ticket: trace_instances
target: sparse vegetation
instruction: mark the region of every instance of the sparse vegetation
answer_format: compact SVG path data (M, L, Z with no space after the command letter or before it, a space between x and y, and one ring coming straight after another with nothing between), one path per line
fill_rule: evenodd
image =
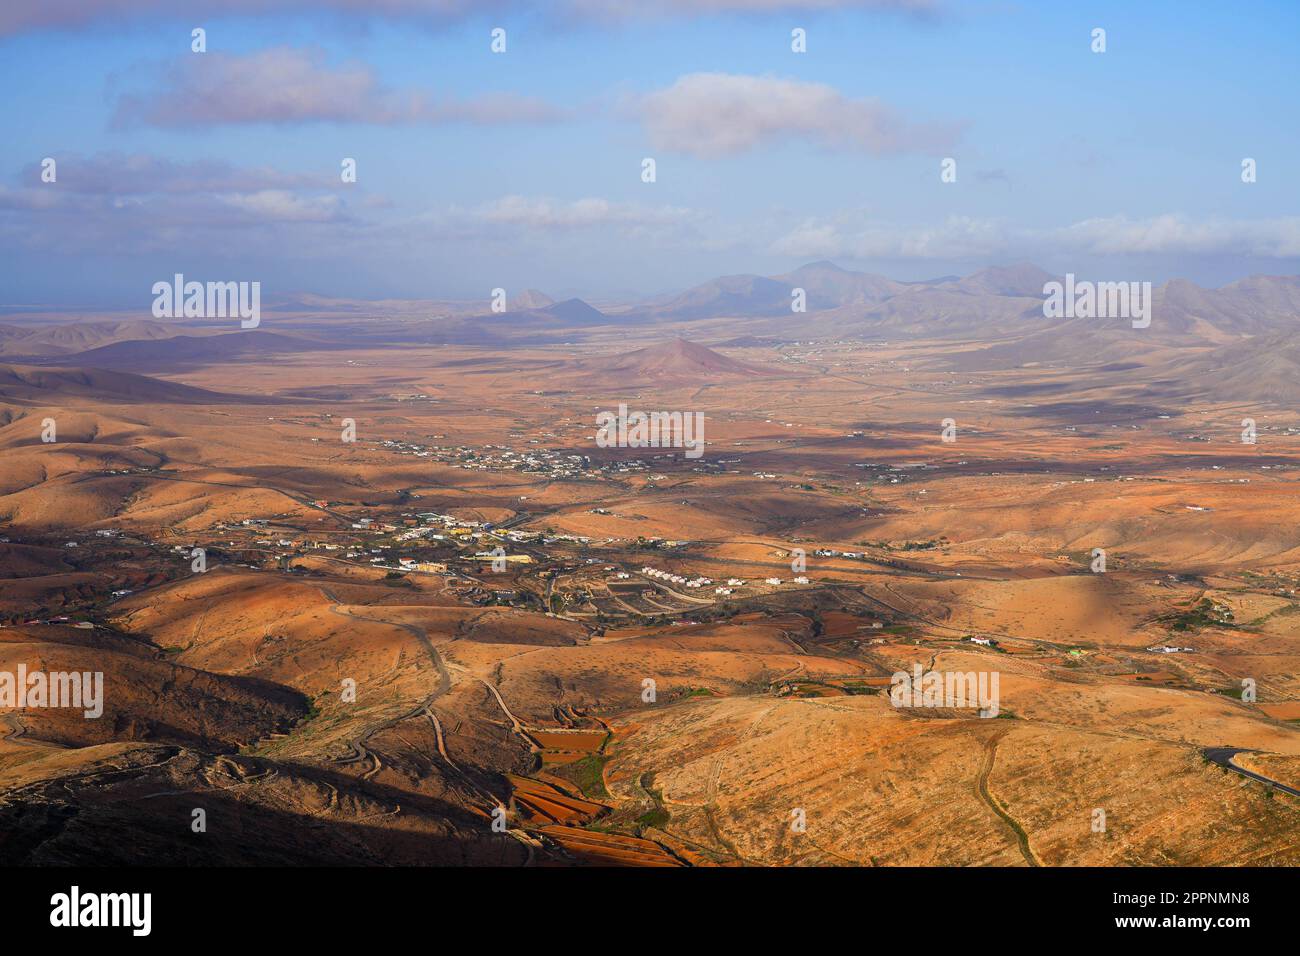
M1233 613L1227 605L1216 602L1209 598L1203 598L1189 609L1160 617L1159 621L1175 632L1197 631L1209 627L1229 628L1234 626Z
M583 794L593 799L608 800L609 796L604 784L602 775L604 766L611 757L603 754L592 754L570 764L557 768L556 773L573 781Z

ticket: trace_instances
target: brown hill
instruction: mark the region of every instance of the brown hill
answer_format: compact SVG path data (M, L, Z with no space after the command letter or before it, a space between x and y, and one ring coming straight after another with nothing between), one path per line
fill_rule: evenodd
M523 306L533 297L527 293L513 304L517 307L505 313L493 313L480 318L480 322L498 325L504 324L514 327L563 327L608 324L609 318L580 298L573 298L538 306Z
M57 359L60 365L74 360L77 364L98 368L143 371L160 370L173 371L266 355L337 349L340 345L305 337L260 331L239 331L212 335L182 335L159 339L121 341Z
M18 708L5 714L7 726L37 740L75 748L128 740L153 740L199 746L220 751L232 751L242 744L283 731L307 712L308 701L301 693L266 680L213 673L173 663L157 645L102 629L87 631L57 625L7 627L0 631L0 671L17 674L20 663L30 672L101 673L99 693L90 687L87 692L97 696L101 712L87 720L86 709L92 705Z
M528 310L543 309L555 304L555 300L541 291L534 289L529 289L513 297L512 305L515 310Z
M172 337L186 330L179 325L148 320L125 320L126 321L57 322L35 328L11 325L0 326L0 355L30 357L67 355L127 340L149 340Z
M1253 337L1208 350L1168 364L1159 370L1166 378L1179 384L1186 398L1214 401L1243 401L1294 406L1300 403L1300 347L1289 332Z
M721 378L742 377L750 378L779 374L777 370L732 359L705 346L679 338L670 342L628 352L619 357L591 359L581 363L587 370L604 373L629 381L695 379L704 382Z
M1030 263L1022 262L1006 266L986 268L963 278L944 284L944 288L951 288L966 294L1042 298L1044 284L1057 277Z
M795 287L804 288L808 295L809 308L829 308L882 301L908 289L905 284L877 275L847 270L827 261L820 261L805 265L789 273L774 278ZM787 290L785 306L789 306L789 294Z
M63 404L70 397L110 402L186 404L215 404L241 402L260 402L266 399L227 394L165 381L145 376L96 368L40 368L17 365L0 365L0 400L26 404Z
M787 315L791 311L791 286L787 283L756 275L733 275L720 277L687 290L666 300L652 305L651 312L661 318L681 320L732 316L743 317Z

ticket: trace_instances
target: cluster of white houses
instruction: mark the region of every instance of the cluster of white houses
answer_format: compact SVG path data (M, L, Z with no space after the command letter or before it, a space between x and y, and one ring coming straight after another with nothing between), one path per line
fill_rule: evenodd
M641 569L641 573L648 577L694 589L715 584L711 578L701 576L690 578L647 566ZM745 580L733 577L728 579L725 585L714 586L714 593L724 597L733 594L733 589L746 585ZM809 584L810 580L803 575L792 579L793 584ZM779 587L783 581L779 578L766 578L764 583Z
M594 477L587 456L548 449L517 451L506 446L489 444L482 447L427 445L418 442L391 440L382 440L377 444L399 454L434 460L457 468L488 471L521 471L527 473L569 478Z
M683 576L646 566L641 569L642 573L648 577L655 578L694 589L713 583L711 579L706 577L698 577L689 579Z

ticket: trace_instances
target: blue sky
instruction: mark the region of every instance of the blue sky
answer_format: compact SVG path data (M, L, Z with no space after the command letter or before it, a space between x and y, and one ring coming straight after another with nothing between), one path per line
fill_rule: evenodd
M1028 258L1053 271L1159 281L1175 275L1214 285L1248 274L1300 272L1300 126L1297 122L1299 4L1255 2L1247 14L1213 3L1022 4L933 0L712 0L625 5L621 0L561 0L548 4L389 0L390 18L374 20L360 1L195 0L179 18L159 0L11 0L0 14L0 123L0 305L147 306L151 284L180 270L193 279L258 279L267 298L298 291L359 298L478 298L496 286L602 298L664 292L730 272L779 273L816 258L912 280ZM341 158L357 159L358 183L340 183ZM807 29L808 53L790 52L791 28ZM207 29L207 54L189 51L193 26ZM507 53L491 53L489 31L507 29ZM1241 183L1242 158L1258 161L1258 182ZM957 182L939 181L944 157L957 159ZM43 158L57 160L57 182L40 182ZM1106 29L1106 53L1090 51L1092 28ZM642 158L656 159L657 181L641 182Z

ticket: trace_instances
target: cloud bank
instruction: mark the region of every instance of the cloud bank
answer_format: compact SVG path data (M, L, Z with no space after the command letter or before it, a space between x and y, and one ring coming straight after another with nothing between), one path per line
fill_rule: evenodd
M277 47L243 55L220 53L188 54L166 68L150 92L124 94L118 101L112 122L119 127L139 125L174 128L246 123L282 124L328 122L386 125L461 123L476 124L541 123L558 120L563 112L536 98L512 94L483 94L467 98L439 97L422 90L385 90L367 64L328 65L322 51Z
M791 79L721 73L697 73L681 76L672 86L635 98L628 109L641 120L654 147L708 159L737 154L771 143L794 141L811 143L828 149L866 152L875 156L913 152L935 153L954 145L960 130L956 125L913 124L876 98L853 99L824 84Z
M1215 255L1280 260L1300 257L1300 216L1250 220L1215 219L1193 220L1180 215L1169 214L1140 219L1117 216L1092 218L1059 227L1039 228L1018 227L1001 220L954 216L934 225L908 226L844 216L831 219L807 219L771 245L772 252L799 258L905 259L956 260L1058 254L1097 256L1140 255Z

